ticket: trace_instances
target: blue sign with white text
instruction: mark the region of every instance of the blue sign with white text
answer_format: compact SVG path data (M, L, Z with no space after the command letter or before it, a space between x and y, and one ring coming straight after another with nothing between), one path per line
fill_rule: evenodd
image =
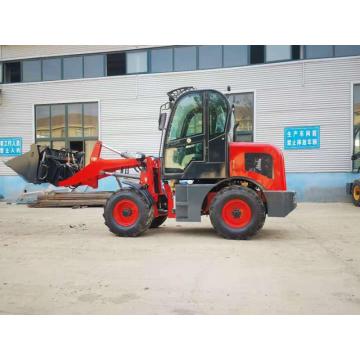
M6 138L0 138L0 156L17 156L22 155L22 138L18 137L8 137Z
M287 150L314 149L320 149L320 126L304 126L302 127L284 127L284 149Z

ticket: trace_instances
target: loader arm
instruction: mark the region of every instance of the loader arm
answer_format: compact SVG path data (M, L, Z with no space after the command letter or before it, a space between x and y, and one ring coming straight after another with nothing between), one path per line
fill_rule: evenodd
M116 171L121 170L139 167L143 165L141 159L132 158L110 159L104 159L100 158L101 148L102 150L102 145L101 141L97 141L92 152L90 159L90 163L83 168L72 176L66 179L59 181L58 186L72 187L76 187L82 185L87 185L97 189L98 185L98 181L103 178L109 176L109 173L112 173Z

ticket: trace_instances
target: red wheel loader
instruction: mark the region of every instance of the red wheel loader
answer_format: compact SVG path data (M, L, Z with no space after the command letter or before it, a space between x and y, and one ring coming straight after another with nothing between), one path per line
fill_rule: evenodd
M224 94L214 90L197 90L191 87L186 87L173 90L167 94L169 100L160 107L159 128L162 132L159 157L147 156L141 153L132 154L120 153L116 159L101 159L101 150L104 145L99 140L93 148L89 165L83 166L83 154L65 150L55 150L33 144L30 152L11 160L6 164L32 183L49 182L57 186L74 187L86 185L97 189L99 179L112 175L118 180L119 190L111 195L104 208L105 223L115 235L131 237L140 235L149 228L157 228L169 217L181 222L200 222L202 215L209 215L212 225L220 236L231 239L247 239L253 236L263 227L266 216L284 217L296 207L295 192L286 191L286 183L284 159L281 151L272 145L266 144L233 142L236 126L234 119L234 111Z

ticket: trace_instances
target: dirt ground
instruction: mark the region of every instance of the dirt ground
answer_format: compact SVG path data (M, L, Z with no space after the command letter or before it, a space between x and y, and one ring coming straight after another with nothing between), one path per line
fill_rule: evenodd
M158 229L150 230L140 238L119 238L111 234L103 223L101 208L66 209L32 209L22 205L8 205L0 202L0 314L360 314L360 240L359 231L360 209L348 204L299 204L298 208L285 219L268 218L262 231L250 241L225 240L216 236L207 217L200 223L177 223L171 220Z

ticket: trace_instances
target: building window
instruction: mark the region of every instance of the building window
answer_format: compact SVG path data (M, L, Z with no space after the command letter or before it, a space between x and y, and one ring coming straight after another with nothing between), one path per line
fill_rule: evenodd
M52 138L65 139L66 134L65 133L65 105L51 105L50 109L51 119L51 134Z
M89 137L98 137L98 104L96 103L87 103L83 105L83 110L84 114L83 118L84 136L84 137L88 138Z
M253 45L255 46L250 46L250 64L260 64L265 62L265 46L263 45Z
M281 61L291 60L292 56L292 50L291 45L269 45L267 46L266 47L266 62L270 62Z
M83 136L83 111L82 109L83 105L81 104L69 104L67 107L68 130L68 137L71 138L82 138Z
M235 119L234 129L235 127L234 136L234 141L241 142L252 142L254 137L253 135L254 113L254 93L240 93L236 94L231 94L227 95L229 101L231 106L234 106L235 112Z
M37 144L43 145L47 145L53 148L58 149L64 148L76 151L85 151L86 164L89 162L92 149L98 138L98 103L74 103L72 104L61 104L39 105L35 106L35 140Z
M220 68L222 67L222 46L218 45L210 45L206 46L199 46L199 69L203 69Z
M197 54L196 47L194 46L186 46L182 47L175 47L174 50L174 71L185 71L196 70L197 65Z
M292 60L299 60L301 57L301 46L299 45L293 45L291 46L292 50Z
M21 63L19 62L10 62L4 64L4 81L7 83L13 83L20 82L21 80Z
M0 83L4 82L3 81L3 65L4 64L0 63Z
M248 64L249 53L248 50L249 47L245 45L228 45L223 47L224 49L224 67L232 67L246 65Z
M334 55L334 47L331 45L306 45L305 48L305 58L307 59L322 58L326 58L333 57Z
M128 52L126 55L126 60L127 72L128 74L139 73L146 73L147 71L147 51L138 51L134 52Z
M22 62L22 81L25 82L34 82L41 81L41 60L27 60Z
M63 60L63 78L66 79L71 79L82 78L83 76L83 57L81 56L75 56L71 57L65 57Z
M164 48L162 49L155 49L151 50L151 72L156 73L165 72L169 72L173 71L173 48Z
M345 56L353 56L360 55L360 45L335 45L335 56L340 56L338 57Z
M42 139L46 139L50 138L50 106L46 105L44 106L36 106L35 113L35 118L36 138L36 142L41 140Z
M62 78L61 63L61 58L53 58L49 59L44 59L42 63L42 80L45 81L55 80L59 80Z
M122 75L126 74L126 54L124 53L112 53L107 55L107 76L113 76Z
M353 125L354 143L353 154L355 154L360 153L360 84L356 84L358 85L354 85L353 98ZM360 158L353 161L353 166L354 170L355 170L359 169L360 165Z
M86 55L88 56L84 56L84 77L87 78L96 77L100 77L104 76L104 55Z

